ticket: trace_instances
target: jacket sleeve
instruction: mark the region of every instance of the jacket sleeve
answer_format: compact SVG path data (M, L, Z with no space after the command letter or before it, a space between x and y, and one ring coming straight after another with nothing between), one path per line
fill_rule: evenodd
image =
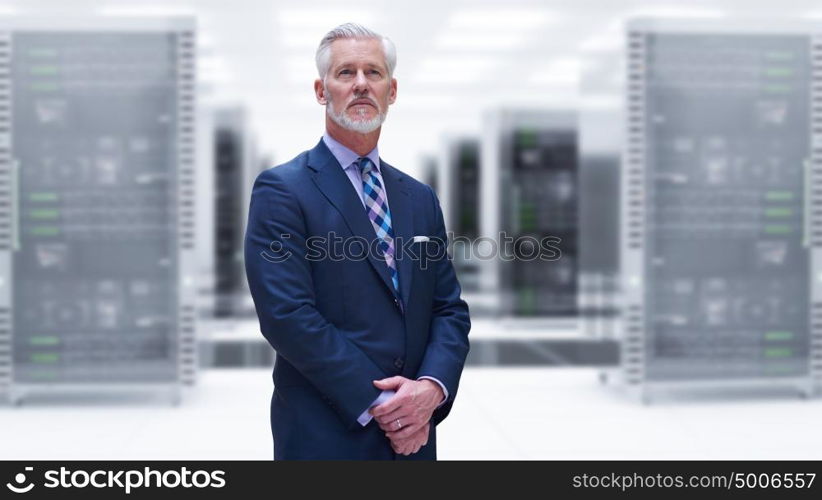
M433 413L432 418L435 425L442 421L449 413L456 395L462 370L469 350L468 336L470 328L469 310L467 304L460 298L461 290L451 261L445 247L430 262L436 273L436 278L428 343L418 375L434 377L445 385L448 390L448 399ZM435 194L428 187L435 219L434 233L439 244L447 245L447 237L441 208Z
M252 193L245 242L245 264L248 281L259 319L261 332L277 353L291 364L330 400L331 404L348 427L358 426L357 418L381 394L371 381L384 378L385 374L367 355L351 342L345 333L326 320L317 310L310 261L306 259L306 225L300 204L276 170L272 169L261 173L255 182Z

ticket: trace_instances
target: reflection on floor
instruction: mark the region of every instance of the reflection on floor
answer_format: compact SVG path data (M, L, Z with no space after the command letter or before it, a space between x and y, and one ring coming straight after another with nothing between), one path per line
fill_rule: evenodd
M786 392L763 396L715 394L694 398L662 399L647 407L597 382L597 371L589 368L466 368L457 402L450 417L438 428L440 459L737 459L822 459L822 432L817 424L822 418L822 399L803 401ZM271 381L268 370L214 370L203 373L198 387L179 408L170 407L166 401L43 401L33 397L21 408L0 407L0 459L44 459L146 460L151 459L207 460L270 459L271 453L268 414Z
M592 319L583 323L576 318L476 318L472 316L472 322L470 335L471 347L467 361L468 366L543 366L547 365L600 367L619 364L619 348L609 328L615 328L613 321ZM202 366L219 368L268 367L273 363L274 352L259 330L259 322L255 319L243 319L233 318L216 320L212 318L201 322L198 334L200 338L200 353Z

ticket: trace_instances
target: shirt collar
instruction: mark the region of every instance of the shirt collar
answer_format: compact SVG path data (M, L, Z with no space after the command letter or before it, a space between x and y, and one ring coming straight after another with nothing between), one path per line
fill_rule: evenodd
M323 141L340 164L345 171L356 162L360 157L359 155L334 139L326 131L323 136ZM378 147L375 146L366 156L371 160L379 173L381 167L379 157Z

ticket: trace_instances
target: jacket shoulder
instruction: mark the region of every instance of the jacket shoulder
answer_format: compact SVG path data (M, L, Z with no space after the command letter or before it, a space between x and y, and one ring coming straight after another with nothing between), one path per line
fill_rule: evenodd
M304 151L287 162L274 166L262 171L257 177L257 183L278 180L289 184L302 178L306 173L306 167L308 159L308 151Z

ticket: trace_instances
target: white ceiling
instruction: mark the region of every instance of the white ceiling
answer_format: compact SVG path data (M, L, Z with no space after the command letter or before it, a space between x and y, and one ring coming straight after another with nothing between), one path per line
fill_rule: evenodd
M204 103L238 102L247 106L262 149L272 152L276 161L284 161L314 144L322 132L323 110L313 99L313 54L320 37L333 26L348 21L361 22L393 39L398 49L399 96L385 126L380 148L383 156L414 175L420 154L436 152L442 132L478 132L481 110L502 105L549 107L572 107L578 104L579 73L585 70L585 89L597 94L590 102L603 106L613 105L621 77L619 59L621 24L627 17L638 15L718 17L732 22L736 17L817 17L822 24L822 4L817 0L756 0L691 1L585 0L567 1L499 0L493 1L427 0L276 1L264 0L109 0L44 0L0 1L0 14L13 14L196 15L199 25L200 77L205 89Z

